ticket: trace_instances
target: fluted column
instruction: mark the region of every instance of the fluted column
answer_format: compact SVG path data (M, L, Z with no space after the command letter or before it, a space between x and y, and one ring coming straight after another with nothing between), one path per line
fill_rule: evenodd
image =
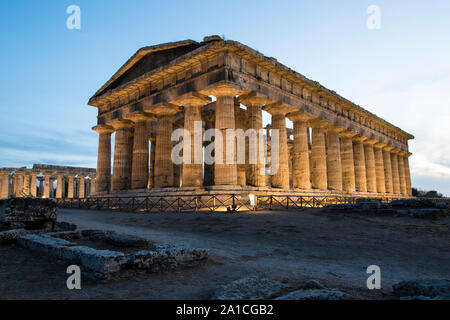
M34 174L31 175L30 189L30 193L31 197L35 197L37 196L37 192L36 175Z
M409 162L409 156L411 156L411 153L407 153L404 157L404 167L405 171L406 187L406 194L410 196L412 196L412 191L411 176Z
M248 143L248 153L249 157L248 159L256 157L248 166L248 178L247 184L258 187L262 187L266 186L265 164L264 153L263 129L262 110L262 106L268 104L270 101L263 95L254 91L251 94L245 95L239 97L238 101L246 106L249 119L249 129L255 132L256 136L253 143Z
M113 127L105 125L98 125L92 129L98 133L99 133L98 155L97 160L97 185L96 192L100 194L109 192L111 188L111 135L114 131Z
M69 176L68 179L68 193L67 197L71 199L75 198L74 197L74 178L73 176Z
M0 199L7 199L9 196L9 177L8 173L0 173Z
M145 110L157 116L156 143L155 149L154 176L154 183L153 188L159 188L174 187L174 164L172 160L172 143L171 138L173 131L173 116L180 111L180 108L175 105L167 103L159 103L159 104L151 106ZM152 150L154 146L152 143Z
M30 196L30 176L29 174L25 174L24 177L23 194L26 197Z
M212 99L207 96L194 92L190 92L177 97L172 103L179 105L183 105L185 110L184 117L184 125L185 133L189 136L183 139L183 149L182 178L182 186L200 188L203 186L203 154L202 150L203 146L203 129L201 111L202 107Z
M154 177L155 165L156 145L156 140L155 138L151 138L150 140L151 144L150 155L150 162L149 160L150 166L149 175L148 188L150 189L154 187Z
M384 173L386 189L386 193L392 194L394 193L393 184L393 177L391 159L391 153L392 147L386 147L382 150L383 154Z
M44 188L43 198L49 198L50 196L50 176L48 173L46 176L45 174L44 185L45 183Z
M400 179L399 173L398 158L398 154L397 156L398 151L393 150L391 154L391 161L393 180L393 188L394 194L400 194L401 192Z
M130 167L131 165L129 141L130 135L130 129L133 125L132 121L127 120L117 119L110 123L112 127L116 130L113 166L113 174L111 186L111 191L127 190L130 184Z
M309 129L307 120L308 118L301 114L290 116L290 118L294 123L294 151L292 167L293 166L292 172L293 184L293 188L306 189L311 189L310 162L310 156L308 140L308 131Z
M266 107L266 111L272 115L272 125L271 129L273 134L273 130L278 130L279 141L278 142L278 169L272 177L272 187L287 189L291 188L290 187L289 174L289 152L287 142L286 117L288 110L284 105L277 103ZM271 139L271 150L272 168L273 166L273 162L276 161L277 156L274 152L274 141L275 140Z
M406 183L405 170L403 156L404 153L402 152L401 151L398 155L398 168L399 172L400 188L400 193L403 195L407 195Z
M214 166L214 183L216 186L225 185L237 186L238 181L237 178L237 165L236 161L237 157L236 152L236 143L227 143L226 130L229 129L235 129L234 98L239 92L231 87L225 86L223 87L215 88L211 93L216 96L215 125L215 129L221 131L223 137L222 154L219 154L219 150L215 149L215 156L216 160ZM217 159L222 159L222 161L218 161ZM236 138L232 141L236 142Z
M354 137L355 133L348 131L341 133L341 153L342 169L343 189L349 193L353 193L356 191L355 180L355 170L353 148L353 142L352 137Z
M326 144L327 174L327 179L328 189L333 190L343 190L343 182L342 165L339 134L343 129L334 126L332 127L327 127L326 134Z
M59 198L63 198L63 187L64 181L62 176L58 174L57 179L56 194L56 198L61 199Z
M41 198L43 197L44 193L44 179L41 177L39 180L39 192L38 197Z
M377 192L376 169L375 157L374 153L374 149L373 145L377 142L373 140L366 140L364 143L364 152L366 169L367 189L368 192L376 193Z
M94 194L96 194L96 178L91 178L90 192L90 196Z
M82 199L83 198L85 198L85 177L81 176L80 178L79 176L79 190L78 197Z
M135 123L133 144L132 149L132 158L131 181L131 189L147 189L149 172L149 139L148 122L154 119L147 113L141 111L137 111L126 116L126 119L133 121Z
M383 152L382 148L386 145L379 143L374 145L375 167L376 165L376 178L377 192L380 193L386 193L385 171L384 165Z
M317 189L326 190L328 187L327 168L326 151L325 124L321 122L311 122L312 132L311 160L312 188Z
M356 191L363 192L367 192L366 164L365 160L364 147L363 141L367 139L361 136L353 137L353 148L355 168L355 181Z

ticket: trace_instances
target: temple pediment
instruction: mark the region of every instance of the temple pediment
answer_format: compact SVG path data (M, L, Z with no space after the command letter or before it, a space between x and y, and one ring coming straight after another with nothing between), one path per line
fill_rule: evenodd
M192 40L186 40L184 41L174 42L145 47L140 49L121 67L101 89L97 91L94 97L99 96L108 91L114 89L131 81L146 73L166 65L172 61L196 49L202 45Z

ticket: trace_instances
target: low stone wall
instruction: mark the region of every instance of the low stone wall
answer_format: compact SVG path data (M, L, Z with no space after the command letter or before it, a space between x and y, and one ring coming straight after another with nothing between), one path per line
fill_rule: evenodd
M200 249L194 249L183 246L149 244L150 241L139 237L117 234L112 231L85 230L83 231L69 231L44 234L28 234L17 237L16 243L21 246L80 266L95 278L106 279L121 271L130 270L143 270L154 272L173 269L181 266L194 264L208 257L208 250ZM98 242L101 248L101 243L112 244L117 248L145 247L145 250L138 249L133 252L125 254L119 251L95 249L90 247L76 244L81 239L87 239Z

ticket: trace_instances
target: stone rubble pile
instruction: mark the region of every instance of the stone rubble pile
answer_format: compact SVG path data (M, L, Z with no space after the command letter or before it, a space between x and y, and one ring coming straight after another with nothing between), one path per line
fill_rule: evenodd
M10 199L0 200L0 229L6 230L11 229L25 228L28 229L52 229L57 217L57 205L55 199L24 198L12 198Z
M215 300L264 300L268 299L281 300L337 300L348 299L349 295L343 292L336 290L327 288L319 282L315 280L308 280L303 287L297 290L286 293L289 288L288 286L278 281L257 276L253 276L234 281L229 284L221 286L216 290L212 299Z
M281 290L286 289L286 285L278 281L256 276L252 276L234 281L229 284L222 286L215 291L213 298L213 300L262 300L269 299L279 294Z
M398 297L402 300L450 300L450 280L426 279L419 279L415 280L403 281L393 286L394 295Z

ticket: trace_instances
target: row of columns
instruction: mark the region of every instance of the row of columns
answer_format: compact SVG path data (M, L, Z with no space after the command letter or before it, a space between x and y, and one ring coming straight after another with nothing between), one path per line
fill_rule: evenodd
M83 198L95 193L95 179L82 177L55 175L50 175L40 176L36 174L27 174L15 172L12 179L11 173L4 172L0 172L0 198L19 197L25 197L56 198ZM54 187L54 181L57 181L55 189ZM68 186L66 191L66 180ZM40 186L36 186L38 182Z
M292 181L294 189L311 189L379 193L411 195L411 185L408 156L405 152L394 150L386 145L329 124L319 119L312 119L304 114L291 112L292 110L279 104L267 105L265 100L254 96L238 100L247 106L249 129L262 130L262 107L272 115L272 129L279 129L279 169L271 178L272 187L290 189L289 154L286 131L286 116L294 122L294 145L292 167ZM148 113L140 111L135 112L123 119L114 120L106 125L99 125L93 128L99 135L99 141L97 171L97 192L102 193L129 189L162 188L174 186L174 165L171 158L173 144L171 140L174 115L179 112L178 105L183 105L185 110L184 126L191 134L191 150L184 149L183 157L189 155L192 162L198 155L193 148L196 143L202 143L202 137L193 136L195 121L202 121L201 108L211 99L199 94L191 93L181 97L172 104L162 103L148 108ZM248 165L244 180L235 162L226 164L226 141L224 140L222 153L223 161L213 165L214 179L213 183L217 186L236 186L243 181L253 186L262 187L266 186L266 180L263 171L265 165L263 159L258 159L256 164ZM215 129L222 131L225 140L225 130L236 128L235 109L235 98L238 92L230 88L215 88L210 94L216 95ZM186 187L203 187L203 164L182 163L181 186ZM156 117L157 121L156 137L151 146L151 156L149 165L149 136L147 124ZM115 140L113 173L111 178L111 135L116 132ZM258 152L263 145L258 136L258 144L248 146L247 153ZM205 166L205 179L209 179L209 167ZM309 131L311 127L311 151L309 147Z

